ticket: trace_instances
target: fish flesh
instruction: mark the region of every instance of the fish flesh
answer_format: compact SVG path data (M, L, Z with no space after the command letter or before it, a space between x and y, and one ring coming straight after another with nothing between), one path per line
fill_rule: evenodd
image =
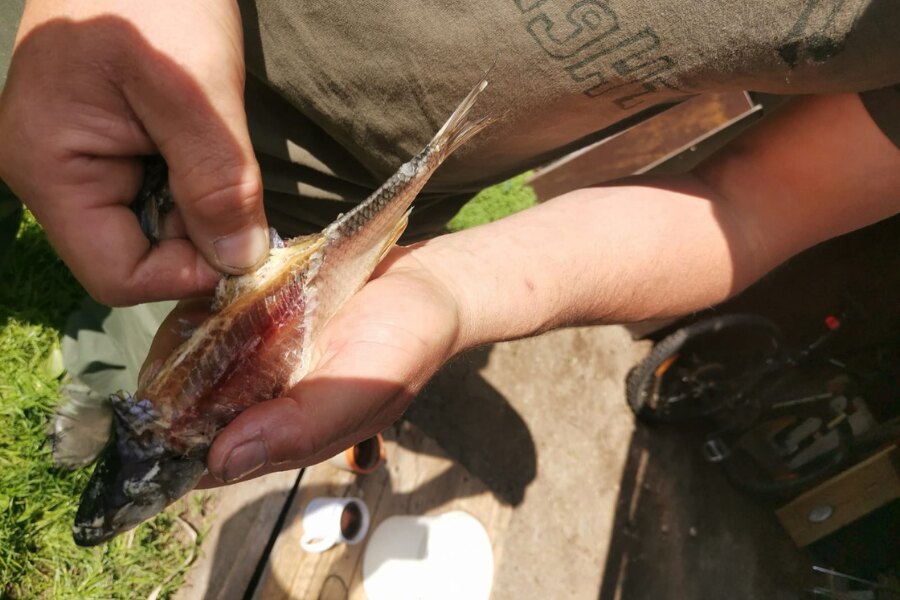
M150 518L193 488L204 472L207 452L217 434L242 411L257 403L277 397L296 385L309 369L312 347L325 324L364 283L406 227L411 203L434 171L451 153L491 123L491 117L471 118L470 110L488 82L484 79L471 91L424 149L405 164L367 199L317 234L284 240L273 233L267 260L251 274L224 277L217 288L212 315L169 355L165 362L139 385L135 393L118 392L110 397L114 412L112 434L83 493L72 530L77 545L90 546L102 543ZM159 213L155 202L151 202L154 213L153 221Z

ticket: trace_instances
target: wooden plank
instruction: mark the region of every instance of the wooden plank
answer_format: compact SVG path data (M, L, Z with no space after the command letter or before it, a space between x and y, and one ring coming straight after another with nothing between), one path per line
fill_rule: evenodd
M634 174L670 156L674 152L715 131L723 125L752 112L754 106L745 92L724 92L696 96L626 130L570 155L535 172L529 182L540 200L545 200L573 190Z
M493 543L495 566L500 562L504 531L512 515L512 508L498 502L483 484L448 458L435 442L409 423L402 423L397 431L385 432L387 465L371 475L358 477L322 464L307 470L253 597L258 600L333 598L366 599L362 584L362 561L366 540L354 546L339 545L321 554L311 554L301 551L299 544L302 533L302 513L311 499L323 496L357 496L365 501L371 513L370 534L387 517L393 515L432 515L454 510L465 510L484 525Z
M298 470L270 474L253 480L213 490L192 492L208 495L206 511L214 520L201 548L201 554L188 573L185 582L175 595L175 600L227 600L243 598L258 563L272 535L279 515L300 474Z
M866 514L900 497L900 448L893 446L850 468L797 498L776 511L778 518L797 546L805 546L835 531ZM822 520L812 518L817 512Z

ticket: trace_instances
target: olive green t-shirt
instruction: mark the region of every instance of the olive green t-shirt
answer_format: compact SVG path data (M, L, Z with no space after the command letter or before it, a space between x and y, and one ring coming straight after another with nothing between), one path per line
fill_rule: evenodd
M476 109L501 117L498 123L458 151L435 174L420 199L411 224L441 221L426 213L443 216L463 198L485 185L535 166L616 131L652 112L654 108L706 91L745 90L790 94L869 90L900 83L900 3L895 0L782 0L505 0L490 2L471 0L380 0L376 3L298 2L293 0L243 1L248 77L248 114L274 213L296 215L298 227L325 225L334 213L323 206L359 201L424 144L475 82L488 70L491 83ZM308 209L299 211L297 195Z
M262 168L269 214L286 235L318 229L365 197L429 139L461 99L487 71L491 84L476 109L499 118L498 122L459 150L437 171L416 204L410 227L415 234L433 233L474 191L623 129L670 104L703 92L737 90L792 94L874 90L900 84L900 3L896 0L447 0L383 0L361 3L314 0L239 0L244 24L247 65L247 108L251 134ZM895 124L900 117L882 102L878 121Z

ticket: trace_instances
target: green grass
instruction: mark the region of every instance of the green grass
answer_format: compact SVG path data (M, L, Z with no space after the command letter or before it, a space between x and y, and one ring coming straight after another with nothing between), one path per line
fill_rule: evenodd
M452 231L457 231L497 220L508 215L528 208L536 204L536 197L534 191L529 187L525 183L530 173L525 173L507 181L485 189L466 204L448 224L448 228Z
M136 529L133 536L124 535L103 546L86 550L73 545L71 527L78 500L91 469L70 472L53 467L45 430L59 398L59 334L69 313L85 294L64 265L58 260L32 216L26 214L11 255L0 270L0 457L0 598L76 598L80 599L145 598L172 574L160 597L167 597L178 587L185 560L195 551L194 544L186 535L171 511Z

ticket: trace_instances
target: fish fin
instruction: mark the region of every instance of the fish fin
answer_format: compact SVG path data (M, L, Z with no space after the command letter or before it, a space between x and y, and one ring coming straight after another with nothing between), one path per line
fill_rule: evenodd
M397 242L402 235L408 224L408 220L412 209L409 209L404 215L396 224L394 228L385 239L376 264L381 262Z
M469 113L481 93L488 85L488 81L485 77L473 88L435 135L429 145L437 152L446 157L496 120L492 116L486 116L473 120L469 118Z
M64 399L48 427L53 459L56 466L74 469L85 466L94 461L109 441L112 430L113 411L106 397L96 393L79 380L73 378L62 385L61 392Z

